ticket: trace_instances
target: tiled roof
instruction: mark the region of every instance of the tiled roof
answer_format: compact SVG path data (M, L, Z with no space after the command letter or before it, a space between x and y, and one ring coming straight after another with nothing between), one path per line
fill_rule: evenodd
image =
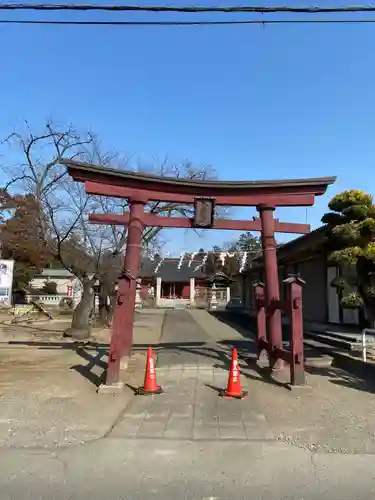
M262 188L279 188L308 187L314 189L322 186L326 187L335 182L336 177L305 178L301 179L265 180L237 181L221 181L214 179L201 180L203 179L180 178L164 176L155 176L143 173L128 171L80 162L66 158L61 158L60 163L65 165L68 169L69 174L76 180L80 181L106 178L119 185L134 187L134 183L144 184L148 190L150 185L156 185L166 190L171 187L175 189L181 188L204 188L226 190L226 194L230 190L238 192L242 192L252 190L256 191Z
M182 264L180 270L178 267L179 259L165 259L161 264L156 273L155 272L158 262L145 259L142 262L140 271L138 275L141 278L152 278L161 277L163 281L170 282L186 282L190 280L190 278L203 279L207 277L205 273L201 269L195 270L197 266L201 264L201 261L193 261L189 267L189 260L186 259Z
M74 276L71 272L66 269L61 269L45 268L36 276L34 277L39 278L47 277L51 278L69 278Z

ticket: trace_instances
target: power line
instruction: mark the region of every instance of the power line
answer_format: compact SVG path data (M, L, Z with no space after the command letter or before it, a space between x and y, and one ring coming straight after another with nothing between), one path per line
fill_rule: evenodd
M128 5L74 4L33 4L1 3L0 10L27 10L50 11L98 11L135 12L164 12L187 13L255 13L342 13L367 12L375 12L375 5L335 6L328 7L314 6L299 7L285 6L224 6L220 7L216 6L150 6Z
M94 26L196 26L251 25L286 24L364 24L362 23L371 24L375 23L375 19L355 19L333 20L324 19L314 20L310 19L298 20L249 20L227 21L139 21L91 21L47 20L0 20L0 24L45 25L71 25Z

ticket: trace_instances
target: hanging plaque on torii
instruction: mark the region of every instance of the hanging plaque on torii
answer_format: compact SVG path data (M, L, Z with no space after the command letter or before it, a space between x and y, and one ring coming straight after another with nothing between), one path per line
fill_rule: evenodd
M214 224L215 210L215 200L212 198L195 198L194 203L194 216L192 222L192 227L205 229L212 228Z

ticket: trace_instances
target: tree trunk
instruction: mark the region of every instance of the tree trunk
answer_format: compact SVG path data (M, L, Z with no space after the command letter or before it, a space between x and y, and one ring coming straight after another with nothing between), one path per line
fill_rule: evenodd
M108 306L106 302L107 300L107 296L101 296L100 294L99 299L99 318L98 320L100 325L107 325L109 320L109 313Z
M115 296L112 283L110 288L107 283L100 283L99 302L99 320L100 324L105 325L109 325L112 320L114 309L114 300Z
M81 300L74 311L71 327L64 332L64 336L79 339L86 339L90 337L91 333L91 325L90 318L93 307L94 294L93 287L93 280L84 277L82 283L83 287Z
M109 313L109 298L106 289L106 288L101 282L99 290L99 324L104 325L108 324L109 318L108 319Z

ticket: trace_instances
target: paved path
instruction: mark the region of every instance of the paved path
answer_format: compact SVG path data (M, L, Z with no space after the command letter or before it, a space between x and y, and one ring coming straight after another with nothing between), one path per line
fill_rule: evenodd
M116 426L111 435L118 437L183 439L269 439L273 437L264 415L258 412L251 400L227 400L218 397L218 390L226 387L228 376L228 368L231 352L230 346L217 344L216 329L208 327L219 327L219 323L215 320L211 323L211 316L206 317L208 324L207 330L197 323L190 311L168 311L164 324L160 351L157 362L157 372L158 382L165 389L165 394L153 397L139 397L133 400L122 421ZM228 340L238 341L241 337L234 331L226 328ZM219 340L223 340L222 331Z
M287 369L277 380L271 379L268 374L257 369L254 360L254 342L251 337L244 339L242 330L238 331L204 311L168 311L164 324L157 367L158 382L164 387L165 394L153 397L139 397L135 398L111 434L116 437L181 439L188 440L218 439L223 440L270 440L283 441L307 450L343 453L375 453L375 394L369 385L341 371L330 367L311 368L306 380L312 388L296 395L284 387L290 376ZM226 386L232 344L237 346L240 354L241 377L243 388L249 392L248 398L241 401L220 399L217 390Z
M162 369L169 367L177 368L192 367L196 367L201 364L206 365L212 365L208 357L199 355L201 348L208 344L212 343L214 339L210 337L206 330L199 325L191 315L189 311L182 310L176 311L171 310L166 313L161 340L162 348L158 357L158 366Z

